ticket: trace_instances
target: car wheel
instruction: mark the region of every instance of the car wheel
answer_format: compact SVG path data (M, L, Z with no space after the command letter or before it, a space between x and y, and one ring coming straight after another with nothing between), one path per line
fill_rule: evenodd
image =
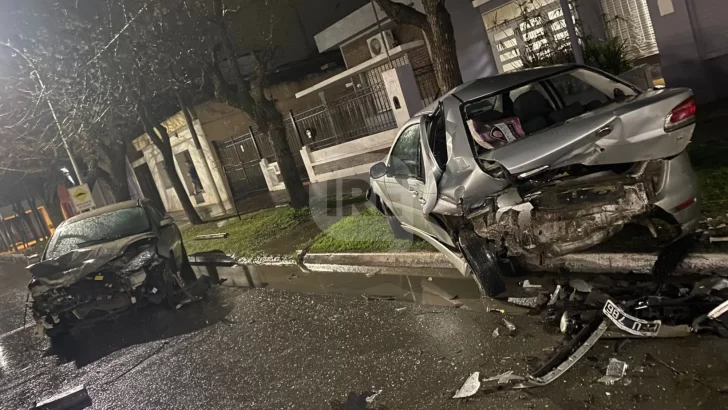
M487 243L484 238L477 236L474 231L467 229L460 232L458 240L461 250L466 259L471 270L474 278L483 296L495 296L502 293L506 290L505 282L503 278L503 273L492 245Z

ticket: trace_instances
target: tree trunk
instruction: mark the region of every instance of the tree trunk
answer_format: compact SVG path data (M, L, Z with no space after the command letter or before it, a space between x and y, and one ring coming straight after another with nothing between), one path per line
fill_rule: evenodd
M175 168L173 152L171 146L170 137L163 125L157 123L153 124L148 115L144 106L140 103L138 109L140 118L146 133L157 148L158 148L162 155L164 163L164 168L170 182L190 223L194 225L203 223L203 222L193 205Z
M273 102L266 99L262 104L274 106L268 108L265 115L261 115L258 122L259 129L270 138L283 181L290 198L290 205L295 209L301 209L309 206L309 201L308 193L302 182L291 150L286 137L285 127L282 116Z
M176 170L174 160L172 149L168 142L161 144L165 148L160 148L164 163L164 169L179 199L185 213L190 223L194 225L203 223L203 222L193 205L186 191L183 183Z
M112 154L110 157L110 169L111 179L109 182L114 199L117 203L130 200L131 196L129 191L126 162L126 146L122 143L112 145Z
M195 148L202 161L203 167L202 169L205 176L208 180L211 187L215 202L220 206L222 212L226 213L225 205L222 200L217 184L216 184L209 166L208 161L199 141L199 137L195 128L191 112L184 98L180 92L177 92L178 104L185 118L186 123L189 130L195 146Z
M445 6L445 0L422 0L424 14L414 8L399 2L391 0L376 0L387 16L399 24L407 24L417 27L425 32L430 47L435 75L440 91L441 96L462 83L462 78L457 57L455 35L450 15Z
M463 82L457 57L456 44L452 22L443 0L424 0L423 3L429 29L425 31L428 37L429 42L432 54L434 72L440 89L440 95L443 95Z

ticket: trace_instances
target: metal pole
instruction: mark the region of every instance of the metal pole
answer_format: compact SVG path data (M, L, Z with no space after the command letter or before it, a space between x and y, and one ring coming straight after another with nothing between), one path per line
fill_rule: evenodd
M241 220L241 218L236 199L232 191L232 186L231 189L231 197L232 195L231 201L235 209L238 219ZM237 158L240 160L240 156L237 153L235 146L233 142L233 138L232 136L230 137L231 141L231 147L236 153ZM241 168L242 166L242 161L241 163ZM229 178L228 181L230 182ZM227 176L227 171L226 174Z
M297 135L302 147L305 145L302 137L294 117L293 112L292 110L289 110L289 117L291 121L293 128Z
M382 28L374 2L374 0L370 0L370 3L372 7L375 19L377 23L379 33L383 43L387 57L388 62L390 66L390 68L393 68L391 58L387 44L382 33Z
M564 19L569 36L572 49L576 64L584 64L584 60L581 47L579 43L573 19L568 0L560 0L560 4L561 6Z

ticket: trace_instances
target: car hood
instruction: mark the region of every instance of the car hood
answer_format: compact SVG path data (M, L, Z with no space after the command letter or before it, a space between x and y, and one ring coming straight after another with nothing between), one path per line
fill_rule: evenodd
M154 232L147 232L112 241L75 250L64 254L54 259L45 260L27 267L35 279L47 288L53 288L71 285L92 273L99 271L102 267L118 257L122 256L129 246L141 240L155 237Z

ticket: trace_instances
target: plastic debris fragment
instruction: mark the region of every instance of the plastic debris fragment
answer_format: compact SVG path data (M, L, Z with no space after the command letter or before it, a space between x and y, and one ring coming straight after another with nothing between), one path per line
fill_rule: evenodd
M513 323L503 318L503 321L506 327L510 333L515 332L517 328L516 327Z
M542 304L541 299L538 295L533 297L523 298L509 297L507 301L510 303L521 306L532 308L536 308Z
M497 381L497 383L501 385L504 384L508 384L512 381L522 381L526 378L517 375L513 375L513 371L509 371L502 374L494 376L488 378L483 380L483 382Z
M500 336L499 329L497 326L493 332L492 331L492 335L495 339L496 338Z
M373 391L371 395L367 396L365 400L368 403L373 403L377 396L382 393L383 390L381 389L379 390Z
M557 285L548 303L548 305L552 305L558 301L561 291L562 288L561 285Z
M592 285L581 279L573 279L569 281L569 286L580 292L587 293L591 292L593 288Z
M621 380L624 376L626 372L628 365L624 362L614 358L611 358L608 365L605 376L601 377L598 382L608 385L613 385L617 381Z
M454 399L461 398L466 398L474 395L479 390L481 385L479 372L474 372L469 376L461 387L457 391L453 397Z
M538 284L533 284L528 280L524 280L522 284L522 287L527 289L530 288L541 288L542 286Z

